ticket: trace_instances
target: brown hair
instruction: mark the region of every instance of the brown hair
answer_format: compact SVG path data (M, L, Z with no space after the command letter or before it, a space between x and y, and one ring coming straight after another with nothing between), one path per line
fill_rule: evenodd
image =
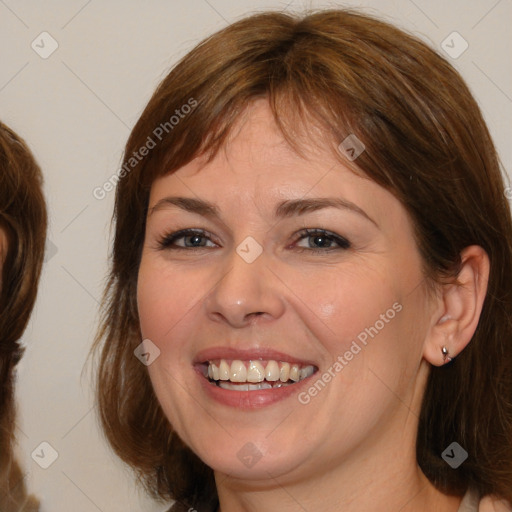
M128 139L116 194L113 260L104 301L103 320L95 346L102 347L97 386L101 419L106 435L117 454L134 468L152 495L186 500L203 490L215 494L211 471L178 438L159 406L145 367L132 354L141 340L136 301L137 274L145 233L145 222L151 185L156 177L169 174L203 153L212 159L226 139L234 122L254 98L267 98L279 128L291 146L301 155L300 134L307 136L307 128L316 125L325 132L335 154L347 163L336 146L352 133L367 147L357 160L357 165L368 177L395 194L411 216L427 279L432 283L457 277L462 249L473 244L483 247L492 261L488 291L477 330L469 346L448 366L432 367L421 412L417 444L417 460L425 475L444 493L462 495L468 487L512 501L512 222L496 151L480 110L463 80L450 64L418 39L371 17L344 10L323 10L300 17L276 12L256 14L239 21L204 40L178 63L158 87ZM198 106L165 129L166 133L139 163L130 160L147 141L155 139L174 112L192 101ZM443 462L440 454L455 439L470 455L456 471Z
M9 128L0 121L0 228L5 232L7 239L7 248L2 267L0 294L0 511L31 510L37 505L34 499L26 496L23 476L19 467L13 459L13 446L15 438L15 415L14 392L15 366L24 352L18 343L26 327L35 302L44 255L47 221L46 207L42 190L42 177L40 169L25 142Z

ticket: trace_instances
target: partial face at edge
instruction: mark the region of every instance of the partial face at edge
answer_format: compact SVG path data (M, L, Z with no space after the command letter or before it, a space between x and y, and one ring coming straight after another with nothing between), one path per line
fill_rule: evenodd
M289 148L275 125L266 101L256 101L230 142L207 166L198 158L167 177L158 178L152 185L146 234L138 279L138 305L142 334L160 349L160 354L148 368L152 384L165 413L179 435L212 469L242 478L265 479L270 474L296 480L328 470L386 438L413 436L415 427L398 396L408 403L417 400L418 370L431 315L412 226L403 205L385 189L343 167L327 149L314 152L304 161ZM234 359L258 359L259 354L266 371L269 360L314 366L315 373L302 381L276 390L244 391L222 390L203 375L209 361L231 364ZM342 199L341 206L312 209L303 213L280 206L281 215L274 215L282 202L308 199ZM200 199L216 206L218 217L208 209L189 211L177 206L176 197ZM252 466L245 463L244 455L262 457ZM185 228L195 231L184 235L172 235Z

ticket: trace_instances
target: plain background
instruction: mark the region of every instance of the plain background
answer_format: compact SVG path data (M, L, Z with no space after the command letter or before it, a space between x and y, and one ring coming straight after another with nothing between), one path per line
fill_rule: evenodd
M0 0L0 118L27 140L43 170L50 217L47 258L34 314L23 340L28 348L19 370L19 452L30 489L40 497L46 512L112 512L161 511L168 507L146 499L137 489L130 473L109 450L99 431L89 369L84 369L98 320L98 306L105 280L114 192L108 193L103 200L94 199L93 190L104 183L119 167L124 143L153 90L175 62L208 35L247 14L263 9L286 9L293 13L307 7L352 6L380 17L417 34L447 57L463 75L481 106L497 146L505 169L510 172L512 157L512 81L511 36L512 2L508 0L399 0L332 2L284 2L265 0L108 1L62 0L40 2ZM43 440L51 445L59 457L48 469L42 469L30 456ZM470 46L456 60L444 53L442 42L456 30ZM58 42L58 49L45 60L30 47L45 30ZM460 49L461 39L450 44Z

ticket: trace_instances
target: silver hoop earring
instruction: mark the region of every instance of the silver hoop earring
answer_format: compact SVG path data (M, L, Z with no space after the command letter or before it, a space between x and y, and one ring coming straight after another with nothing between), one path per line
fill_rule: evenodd
M445 363L452 361L452 358L448 355L449 353L448 349L444 346L443 345L442 350L443 358Z

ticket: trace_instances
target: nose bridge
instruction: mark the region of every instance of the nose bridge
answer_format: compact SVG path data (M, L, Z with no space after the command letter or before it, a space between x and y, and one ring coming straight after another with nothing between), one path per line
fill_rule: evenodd
M267 267L269 261L262 247L252 238L247 236L232 252L227 259L226 272L209 294L207 301L208 314L218 319L222 318L234 326L240 327L245 325L256 316L263 316L276 318L282 314L283 306L277 285L275 277Z

